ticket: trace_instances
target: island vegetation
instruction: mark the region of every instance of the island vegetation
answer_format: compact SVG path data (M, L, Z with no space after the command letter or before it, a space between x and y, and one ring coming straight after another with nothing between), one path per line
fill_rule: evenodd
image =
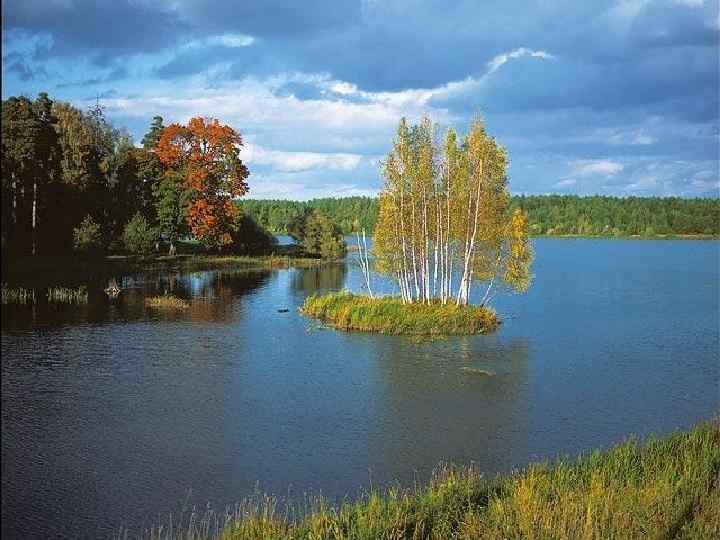
M332 293L308 298L301 311L339 328L398 334L467 334L492 331L498 324L495 313L485 307L500 288L524 293L531 283L532 248L528 238L528 218L520 208L511 209L507 173L508 157L505 149L488 134L481 120L476 119L461 142L453 129L448 129L440 149L434 142L435 127L427 117L419 125L409 126L404 118L400 122L394 144L383 165L384 186L379 198L379 215L373 235L373 267L394 281L399 294L397 298L374 298L366 235L358 236L359 260L368 297ZM470 306L471 288L479 281L486 285L478 306Z
M338 508L319 497L303 508L284 505L276 498L260 494L244 501L225 513L191 513L146 532L146 538L249 540L270 538L303 540L316 538L340 540L361 539L459 539L554 538L631 539L650 538L707 539L720 537L720 423L716 419L696 425L690 432L678 432L663 438L652 437L643 443L633 438L604 451L597 450L577 458L535 463L506 475L486 477L473 467L440 466L428 483L408 488L397 486L382 490L372 490L355 501L344 501Z
M438 301L410 306L399 297L388 296L372 298L366 295L356 295L346 291L310 296L305 299L301 312L337 329L373 332L396 335L424 335L428 336L476 334L489 332L497 328L499 321L493 310L482 306L446 304Z
M145 304L151 307L165 309L186 309L190 307L190 303L186 300L167 293L159 296L147 297L145 300Z

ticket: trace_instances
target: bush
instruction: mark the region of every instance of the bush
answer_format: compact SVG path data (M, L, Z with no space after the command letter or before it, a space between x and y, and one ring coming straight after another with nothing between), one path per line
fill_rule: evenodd
M80 225L73 230L74 249L79 252L87 254L97 254L103 251L103 246L102 233L100 225L96 223L90 215L87 215L80 224Z
M158 232L156 228L152 227L146 219L140 213L136 213L134 217L129 221L125 227L123 235L123 241L127 250L133 254L144 255L151 253L158 238Z
M328 216L319 211L315 211L308 216L304 224L302 245L309 254L319 256L324 259L336 259L343 258L346 253L346 244L340 229Z
M232 247L232 251L240 254L255 255L267 253L277 244L277 240L274 235L269 232L255 221L249 214L241 213L236 221L236 228L232 235L233 239Z

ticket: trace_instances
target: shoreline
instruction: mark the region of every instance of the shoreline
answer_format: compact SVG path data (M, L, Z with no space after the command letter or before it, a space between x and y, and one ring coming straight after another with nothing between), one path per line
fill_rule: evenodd
M191 537L197 540L240 538L251 540L269 538L290 540L312 538L344 539L359 538L492 538L674 538L695 539L719 537L720 531L720 419L716 418L696 423L692 428L660 436L653 435L640 442L632 435L610 448L584 451L575 457L560 456L550 461L532 462L510 472L486 477L473 466L439 465L429 481L410 487L399 486L366 491L335 506L320 496L301 509L287 500L262 493L247 498L221 512L211 510L175 517L175 530L159 523L141 532L140 538L157 538L160 531L169 540Z

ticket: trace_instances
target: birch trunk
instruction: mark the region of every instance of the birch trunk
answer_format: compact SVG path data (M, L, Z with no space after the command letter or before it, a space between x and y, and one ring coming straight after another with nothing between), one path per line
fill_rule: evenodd
M34 179L33 184L33 190L32 213L32 256L36 255L37 241L37 179Z

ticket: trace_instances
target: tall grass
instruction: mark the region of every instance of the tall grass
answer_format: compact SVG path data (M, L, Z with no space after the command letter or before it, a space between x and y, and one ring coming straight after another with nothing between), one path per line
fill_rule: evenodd
M88 302L88 292L86 287L81 286L77 288L55 287L48 288L46 296L49 303L83 304Z
M4 282L1 287L1 300L2 304L22 304L35 303L35 289L28 289L20 287L10 287Z
M440 467L428 484L408 489L393 488L382 492L372 491L357 501L334 507L317 498L303 510L281 505L272 497L256 496L222 513L192 511L176 521L144 532L141 537L155 540L256 539L326 539L339 540L362 539L608 539L665 538L701 539L720 538L720 426L717 420L700 424L689 432L677 433L662 439L652 438L643 445L632 439L606 451L596 451L578 459L535 464L509 475L486 479L474 468Z
M145 304L150 307L172 309L186 309L190 307L190 303L183 299L170 294L164 294L164 295L149 297L145 299Z
M404 304L399 298L390 296L374 298L363 295L355 295L346 291L311 296L306 299L301 309L302 313L318 319L338 329L366 331L390 334L427 335L449 335L487 333L497 328L499 321L493 310L478 306L457 306L453 304L444 305L438 302L427 304Z

